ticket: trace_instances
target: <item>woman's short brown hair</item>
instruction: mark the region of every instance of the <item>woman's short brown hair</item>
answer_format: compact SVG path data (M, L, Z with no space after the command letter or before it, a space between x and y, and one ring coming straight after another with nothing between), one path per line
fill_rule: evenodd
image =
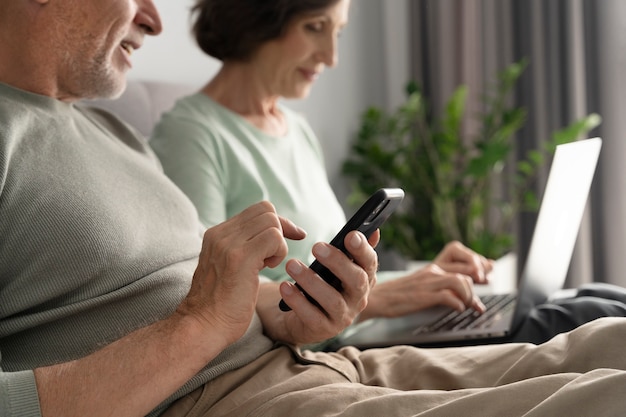
M308 12L325 8L334 4L339 0L197 0L192 9L193 22L192 33L201 49L210 56L222 60L247 60L262 43L281 37L287 26L293 18Z

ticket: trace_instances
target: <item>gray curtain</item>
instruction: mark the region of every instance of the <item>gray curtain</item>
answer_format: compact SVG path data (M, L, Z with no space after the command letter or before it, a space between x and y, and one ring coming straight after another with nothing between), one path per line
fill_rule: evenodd
M408 0L409 73L422 87L434 108L441 108L456 86L464 82L475 92L482 91L495 74L513 62L526 56L530 63L519 81L514 100L528 111L526 124L516 137L518 155L524 155L529 148L535 148L553 132L592 112L598 112L603 118L603 124L588 136L603 136L604 144L598 169L576 247L567 283L572 286L595 280L626 285L623 273L626 261L621 253L625 243L626 225L624 211L626 200L623 196L625 172L622 167L626 149L621 136L624 129L623 87L619 70L624 74L624 65L618 57L626 55L621 27L626 23L626 1L614 0ZM536 215L520 215L517 232L520 261L524 261ZM480 106L480 97L475 93L468 104L469 111ZM547 173L547 168L537 182L537 191L541 196ZM470 132L474 127L469 121L465 127Z

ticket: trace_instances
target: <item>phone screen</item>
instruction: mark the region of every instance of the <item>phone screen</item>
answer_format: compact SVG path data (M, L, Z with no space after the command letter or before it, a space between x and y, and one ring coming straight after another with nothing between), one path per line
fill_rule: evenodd
M399 205L404 197L404 191L399 188L382 188L371 195L368 199L346 223L336 236L331 240L330 244L336 247L349 256L344 244L345 237L351 230L360 230L368 239L373 232L381 226ZM309 267L338 291L342 291L342 282L331 271L316 260ZM309 301L321 308L317 302L311 297L296 283L296 285L303 293ZM288 311L291 309L282 299L279 304L281 311Z

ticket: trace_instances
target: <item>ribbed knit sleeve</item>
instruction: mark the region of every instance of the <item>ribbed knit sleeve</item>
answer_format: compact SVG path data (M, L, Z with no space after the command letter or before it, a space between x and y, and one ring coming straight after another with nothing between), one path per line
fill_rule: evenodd
M7 417L41 417L41 415L34 375L32 371L22 371L20 372L8 373L0 372L0 416Z

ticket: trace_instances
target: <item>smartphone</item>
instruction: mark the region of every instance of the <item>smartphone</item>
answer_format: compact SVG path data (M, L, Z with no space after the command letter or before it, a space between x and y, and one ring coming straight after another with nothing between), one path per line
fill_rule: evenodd
M381 226L399 205L404 197L404 191L399 188L383 188L378 190L373 194L367 200L346 223L336 236L331 240L330 244L336 247L349 256L350 256L344 245L345 236L352 230L357 230L361 232L368 238L377 229ZM316 260L308 267L314 271L323 279L337 290L341 292L343 288L340 280L328 269ZM296 283L296 287L306 296L309 301L320 308L320 305ZM287 311L292 310L282 299L279 304L279 308L283 311Z

